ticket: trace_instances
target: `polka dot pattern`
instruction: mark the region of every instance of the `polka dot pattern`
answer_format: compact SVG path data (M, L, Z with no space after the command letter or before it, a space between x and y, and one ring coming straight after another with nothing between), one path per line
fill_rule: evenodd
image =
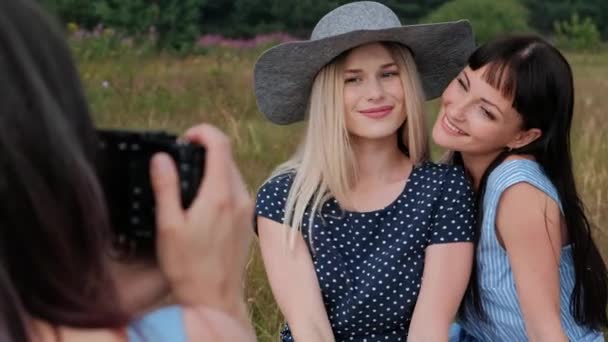
M409 325L420 287L426 247L432 244L472 241L474 236L474 205L473 194L461 168L430 163L426 163L414 168L401 194L386 208L369 212L354 212L342 210L334 198L328 200L313 220L312 242L309 235L308 220L304 220L301 233L308 243L326 310L337 341L405 341ZM292 173L274 177L262 186L257 194L256 214L282 223L284 219L284 206L293 177ZM286 324L281 335L282 341L294 341Z

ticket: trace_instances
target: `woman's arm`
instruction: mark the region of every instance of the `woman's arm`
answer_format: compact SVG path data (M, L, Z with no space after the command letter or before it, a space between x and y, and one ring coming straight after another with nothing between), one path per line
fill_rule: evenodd
M410 326L408 337L408 342L436 342L447 341L449 328L454 319L470 278L474 253L473 243L468 242L451 243L430 245L426 249L424 262L423 279Z
M442 191L438 202L435 207L434 217L429 228L429 244L425 250L423 277L420 290L414 310L408 336L408 341L419 342L431 341L436 342L448 341L449 328L455 317L469 281L473 264L475 231L474 227L475 217L475 212L474 194L462 168L453 167L448 169L442 182Z
M525 324L528 337L530 342L545 341L568 341L561 324L560 303L560 291L559 268L561 248L565 241L565 236L562 232L562 223L560 211L558 205L544 193L528 183L518 183L504 192L499 203L496 223L498 236L507 252L514 277L519 301Z
M316 341L321 342L334 341L333 333L329 321L323 302L319 284L308 249L302 236L299 232L292 250L286 238L286 231L287 227L269 219L258 216L257 221L261 252L270 284L275 298L288 323L293 336L296 341Z

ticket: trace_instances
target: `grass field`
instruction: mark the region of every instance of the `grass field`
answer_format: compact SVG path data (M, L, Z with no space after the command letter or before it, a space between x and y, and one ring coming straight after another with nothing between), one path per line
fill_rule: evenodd
M160 129L178 132L198 122L210 122L220 127L231 136L238 162L252 194L278 163L287 159L299 141L303 125L275 126L266 121L257 110L252 88L252 68L259 50L242 51L219 49L209 51L204 55L185 57L142 55L128 53L108 58L94 58L77 52L81 72L98 126L146 129ZM608 227L605 223L608 219L608 119L606 111L608 107L608 53L593 55L575 54L567 55L574 68L577 95L575 126L573 132L573 151L578 184L593 222L604 224L596 229L596 235L604 255L608 255ZM253 250L248 269L247 296L259 341L276 341L282 320L269 289L260 256L256 245ZM429 113L434 118L436 103L429 103Z

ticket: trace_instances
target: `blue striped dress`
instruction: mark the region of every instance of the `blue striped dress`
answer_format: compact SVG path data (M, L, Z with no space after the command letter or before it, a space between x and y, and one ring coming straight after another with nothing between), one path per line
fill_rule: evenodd
M489 175L483 202L484 213L482 229L477 252L478 271L481 299L486 315L486 322L463 318L459 321L461 332L450 341L489 341L494 342L505 341L512 342L527 341L525 325L519 304L513 276L507 254L497 240L495 224L498 203L502 193L509 187L520 182L526 182L544 192L561 206L557 191L545 174L538 163L528 160L511 160L500 165ZM571 249L569 245L562 248L560 261L561 313L562 326L570 341L575 342L605 342L602 333L577 324L570 311L570 296L574 286L575 274ZM468 301L465 298L465 309Z

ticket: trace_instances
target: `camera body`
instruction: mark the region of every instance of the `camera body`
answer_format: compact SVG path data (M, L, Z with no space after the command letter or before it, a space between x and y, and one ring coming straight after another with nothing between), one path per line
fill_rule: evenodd
M98 173L104 192L112 226L114 230L117 243L135 253L153 254L155 249L155 201L150 179L150 160L155 153L164 152L170 155L176 164L178 172L182 206L185 208L189 207L197 192L203 176L205 151L203 147L178 140L176 136L160 131L100 130L98 132Z

